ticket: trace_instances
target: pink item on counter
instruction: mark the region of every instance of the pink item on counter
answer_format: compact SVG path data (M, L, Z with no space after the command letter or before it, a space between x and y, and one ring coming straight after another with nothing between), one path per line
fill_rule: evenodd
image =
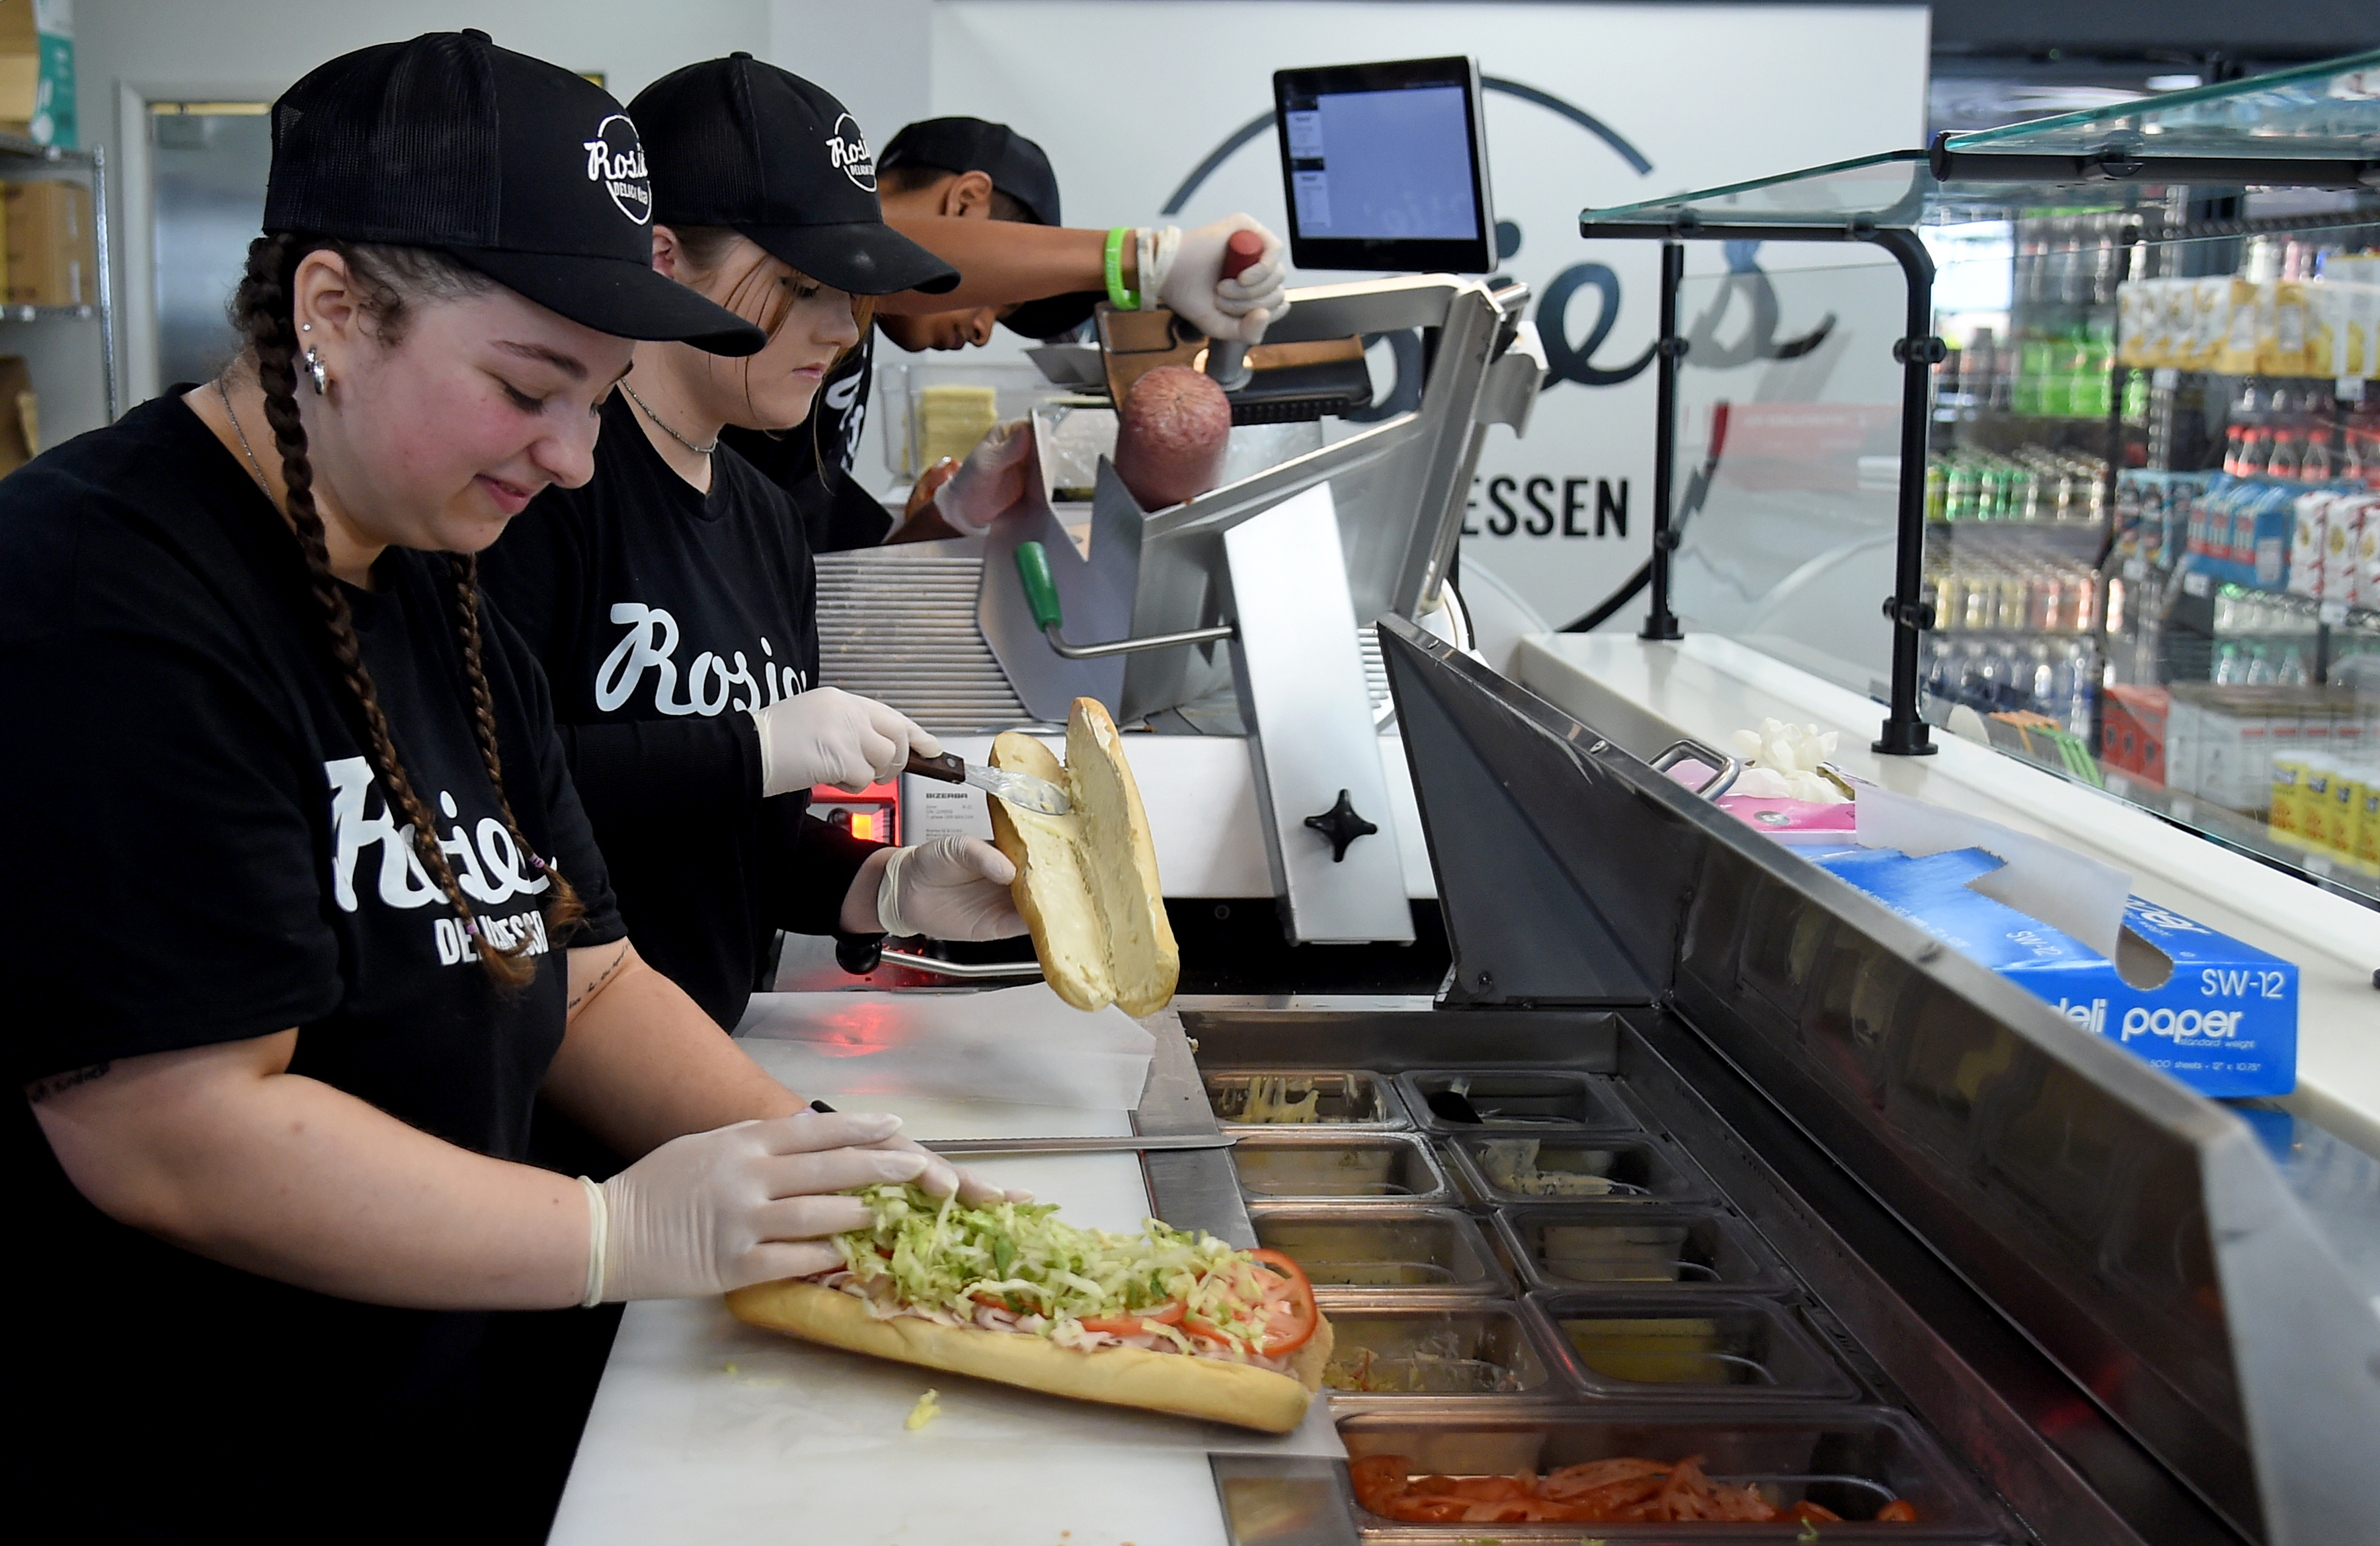
M1788 842L1808 836L1833 840L1856 830L1856 804L1851 802L1818 803L1788 799L1731 795L1722 795L1715 803L1751 827Z

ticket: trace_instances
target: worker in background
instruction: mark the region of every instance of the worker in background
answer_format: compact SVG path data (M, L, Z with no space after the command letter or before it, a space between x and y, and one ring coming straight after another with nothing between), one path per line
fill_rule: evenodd
M1281 240L1249 216L1238 213L1194 229L1124 227L1103 230L1062 227L1057 180L1040 147L1005 126L973 118L947 117L910 124L889 142L871 176L889 224L960 272L957 288L931 294L914 290L875 298L875 323L822 382L810 420L790 432L727 428L722 440L795 498L816 552L834 551L978 530L1014 496L1030 447L1014 427L989 437L965 466L944 465L919 480L899 524L851 474L868 408L877 329L905 350L954 349L988 342L994 319L1029 339L1058 338L1081 326L1102 297L1123 308L1163 304L1208 335L1256 342L1285 305ZM1243 228L1257 231L1266 242L1261 261L1232 280L1220 276L1225 243Z
M887 219L895 223L919 217L981 219L1049 227L1062 226L1060 188L1051 163L1039 145L1006 126L973 117L943 117L910 124L892 138L878 160L879 193ZM1036 300L915 314L882 314L877 323L885 336L906 352L952 351L988 344L995 322L1036 342L1070 336L1090 319L1104 286Z

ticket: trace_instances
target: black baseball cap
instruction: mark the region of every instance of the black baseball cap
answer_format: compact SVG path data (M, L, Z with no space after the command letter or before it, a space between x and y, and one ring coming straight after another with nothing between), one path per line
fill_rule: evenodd
M980 171L989 175L995 188L1017 200L1036 223L1049 227L1062 224L1060 192L1051 164L1040 146L1007 126L973 117L953 116L918 121L904 127L888 143L878 163L885 170L909 164L954 173Z
M837 99L812 83L742 52L680 68L654 82L635 99L630 111L646 130L655 191L654 220L668 225L732 227L806 275L854 295L879 296L914 289L938 295L958 284L958 272L884 223L878 196L874 156L858 124Z
M965 115L917 121L900 130L883 151L878 164L885 170L908 165L953 173L984 172L996 188L1017 201L1035 223L1054 227L1062 223L1059 186L1048 156L1038 143L1004 125ZM1013 331L1038 340L1071 332L1094 312L1102 291L1057 296L1026 302L1011 308L1002 321Z
M467 30L368 47L319 66L285 92L272 108L273 155L262 223L264 230L438 249L569 320L621 338L684 341L722 355L749 355L766 343L759 329L651 268L652 195L637 127L609 92L565 68L493 45L485 33Z

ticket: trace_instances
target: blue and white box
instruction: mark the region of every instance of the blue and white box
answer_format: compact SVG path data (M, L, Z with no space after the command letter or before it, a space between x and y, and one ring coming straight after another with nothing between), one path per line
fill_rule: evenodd
M2228 1098L2287 1094L2295 1089L2299 973L2295 965L2129 893L2129 876L2011 829L1864 788L1859 811L1862 847L1809 853L1815 862L1944 942L2047 1001L2079 1029L2114 1042L2202 1094Z

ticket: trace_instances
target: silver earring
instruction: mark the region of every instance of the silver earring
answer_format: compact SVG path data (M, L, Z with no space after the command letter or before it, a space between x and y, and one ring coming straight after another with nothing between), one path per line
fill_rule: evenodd
M318 396L325 394L329 384L328 373L315 348L309 347L303 356L303 363L313 389Z
M311 332L311 327L310 323L300 323L300 332Z

